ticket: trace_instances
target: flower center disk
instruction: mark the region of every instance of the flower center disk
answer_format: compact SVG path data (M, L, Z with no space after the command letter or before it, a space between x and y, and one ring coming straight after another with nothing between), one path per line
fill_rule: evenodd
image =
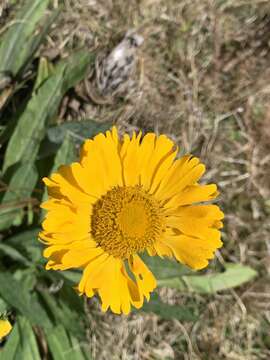
M92 236L98 244L105 251L117 258L126 259L132 254L144 251L147 248L151 248L159 237L160 238L165 229L165 217L159 202L150 194L144 191L141 186L135 186L133 187L116 187L109 191L99 200L94 204L91 219Z

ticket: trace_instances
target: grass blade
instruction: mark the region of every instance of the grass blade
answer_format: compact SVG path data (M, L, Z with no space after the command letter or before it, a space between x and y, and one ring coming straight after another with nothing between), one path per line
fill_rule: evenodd
M66 91L80 81L85 76L88 66L93 61L88 52L80 51L72 56L67 60L61 62L61 66L57 67L55 73L47 79L30 100L25 110L19 119L18 123L8 145L4 160L3 170L4 172L11 166L20 161L28 161L33 162L36 158L39 149L40 143L44 136L46 127L49 122L56 114L61 101Z
M24 48L28 39L32 37L38 23L44 15L44 13L50 0L29 0L23 7L14 20L13 23L6 32L1 40L0 49L0 73L10 72L14 77L29 58L29 53L25 52Z
M49 332L47 332L47 339L50 351L52 355L53 360L86 360L90 358L88 357L86 358L83 353L80 345L78 341L74 344L69 338L67 333L62 325L59 325Z
M20 161L27 161L31 162L35 161L39 149L40 143L44 135L46 126L46 122L54 116L56 112L62 97L61 90L63 83L63 71L51 77L40 87L39 91L35 94L33 96L19 120L14 132L9 142L5 155L3 170L4 172L12 165Z
M39 360L40 358L37 342L34 333L30 324L28 320L24 317L19 317L17 321L19 326L19 330L21 342L21 346L22 350L21 352L20 359L35 360ZM18 356L17 357L19 360Z
M19 222L20 223L24 215L23 208L29 204L30 204L30 197L38 179L38 174L36 169L34 165L29 161L28 163L21 165L14 173L9 182L8 189L5 193L1 202L0 207L0 230L4 229Z
M48 317L44 309L39 302L36 294L30 294L26 288L8 272L0 272L0 294L2 298L6 301L6 303L18 310L22 314L27 317L32 324L37 325L43 324L41 325L46 328L51 328L51 322Z

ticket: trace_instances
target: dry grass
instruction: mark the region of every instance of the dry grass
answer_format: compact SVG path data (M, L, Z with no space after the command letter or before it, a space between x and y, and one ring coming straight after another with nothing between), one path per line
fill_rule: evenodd
M229 291L210 297L178 294L171 290L162 290L164 299L171 303L192 304L200 314L200 319L196 324L181 323L177 321L164 321L153 315L134 314L127 317L100 314L95 303L91 303L89 312L90 328L89 337L95 359L138 359L206 359L254 360L270 358L270 296L269 273L270 264L269 243L270 156L269 59L270 6L267 1L242 0L209 1L205 0L183 1L140 0L88 1L65 1L65 9L62 15L62 30L52 35L53 42L64 52L80 43L87 43L89 49L110 47L120 39L128 29L135 28L146 38L141 51L141 72L139 89L131 99L117 99L110 105L99 104L89 101L81 104L82 115L103 121L112 120L124 130L130 131L134 129L154 130L158 133L166 133L176 140L184 152L192 152L200 156L210 169L205 180L218 182L221 193L221 203L226 215L226 224L224 230L224 247L218 256L217 262L229 261L252 265L261 274L253 283L235 291Z
M208 172L204 180L218 182L221 193L221 205L226 214L224 233L224 247L218 255L216 262L228 261L251 265L259 271L259 277L252 283L239 289L224 292L215 296L197 296L164 289L161 294L169 303L192 304L200 314L200 320L194 324L163 320L153 315L133 314L127 317L100 314L95 302L91 302L88 312L92 352L95 359L104 360L204 359L253 360L270 358L270 245L269 241L270 227L270 106L269 68L270 52L269 34L270 28L270 6L267 0L128 0L66 0L59 25L52 34L42 52L53 59L57 56L65 56L71 48L86 44L90 50L108 47L120 40L128 29L135 28L144 36L145 41L140 53L141 63L140 83L136 94L129 99L117 99L111 104L99 104L89 100L82 90L66 99L63 117L67 119L82 116L102 121L113 120L123 130L143 129L167 134L177 141L183 152L194 152L207 164ZM69 105L77 101L76 111ZM55 7L59 6L60 1L54 0Z

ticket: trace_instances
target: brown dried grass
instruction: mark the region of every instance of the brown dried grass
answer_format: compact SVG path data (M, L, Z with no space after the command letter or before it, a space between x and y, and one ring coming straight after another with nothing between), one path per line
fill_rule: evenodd
M100 314L96 302L91 302L89 309L90 335L94 359L214 359L247 360L268 359L270 355L270 322L269 267L270 263L269 242L270 157L269 152L270 137L269 108L269 53L270 6L266 1L242 0L229 0L217 2L209 0L181 1L144 0L86 1L65 1L66 6L61 18L66 29L54 36L54 44L64 43L63 51L76 45L75 37L81 42L85 41L80 29L86 27L89 49L108 47L119 40L128 29L135 28L146 38L141 53L141 83L137 95L128 100L116 100L111 106L92 103L84 104L84 116L100 120L113 120L122 130L129 131L140 129L169 134L179 144L182 151L196 153L207 164L208 172L204 180L218 182L221 193L221 204L226 214L224 233L224 247L218 255L218 260L252 265L261 274L254 282L236 290L230 290L214 296L204 296L184 295L168 289L162 290L162 295L168 303L192 304L200 314L200 320L194 324L163 320L154 315L133 314L128 317ZM69 31L69 26L78 30Z

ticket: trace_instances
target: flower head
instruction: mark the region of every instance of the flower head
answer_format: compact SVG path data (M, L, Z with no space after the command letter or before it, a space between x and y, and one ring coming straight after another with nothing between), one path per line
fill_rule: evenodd
M10 323L7 319L0 319L0 340L9 334L12 329L12 325Z
M83 273L78 288L79 292L90 297L97 293L101 299L103 312L109 308L116 313L129 313L132 305L137 308L141 307L145 298L149 300L151 291L156 287L156 279L138 255L145 251L151 256L172 257L194 269L201 269L207 266L208 260L213 258L215 250L222 246L219 229L222 225L223 214L217 205L200 203L214 199L218 195L216 185L201 185L197 182L206 169L197 159L189 154L176 160L177 150L173 142L164 135L157 136L153 133L149 133L143 137L134 133L131 139L126 133L121 140L114 128L105 134L99 134L92 140L86 140L82 148L80 161L67 166L60 167L58 172L43 180L48 187L49 199L41 206L48 211L40 237L48 245L43 254L48 260L46 269L63 270L73 268L83 268Z

